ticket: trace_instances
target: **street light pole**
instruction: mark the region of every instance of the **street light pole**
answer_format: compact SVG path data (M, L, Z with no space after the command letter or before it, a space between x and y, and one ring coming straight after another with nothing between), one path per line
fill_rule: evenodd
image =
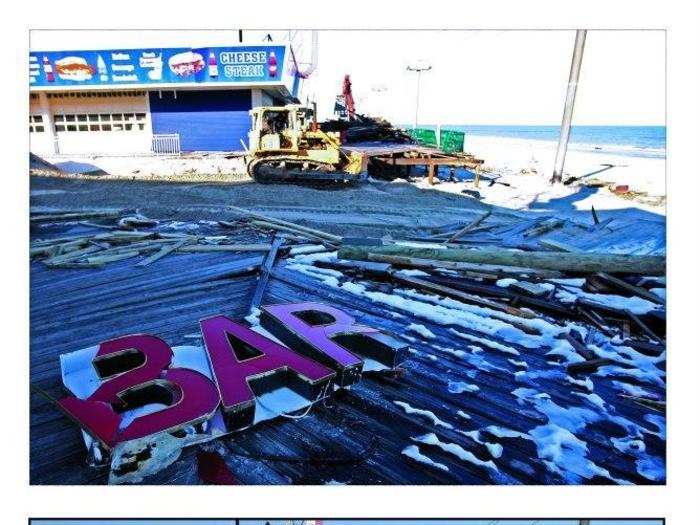
M418 125L419 102L420 90L420 83L421 75L424 71L428 71L432 69L432 66L416 66L414 67L408 66L406 71L416 72L417 74L416 102L415 114L414 125L414 129L416 129Z
M552 177L550 183L560 183L562 180L562 176L571 128L571 123L577 87L582 60L587 30L577 30L576 35L565 104L559 140Z

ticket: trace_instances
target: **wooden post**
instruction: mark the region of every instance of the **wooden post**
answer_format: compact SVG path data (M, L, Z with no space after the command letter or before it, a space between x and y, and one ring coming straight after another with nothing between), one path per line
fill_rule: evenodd
M573 111L577 87L583 54L586 37L586 30L577 30L575 40L565 103L559 140L552 177L550 182L555 183L561 183L566 153L570 134Z
M432 248L420 248L397 245L371 246L342 245L338 253L338 258L356 260L373 260L371 255L397 255L425 259L523 267L584 273L606 272L611 273L654 275L665 275L666 256L583 253L548 252L538 251L528 252L494 248L477 250L457 248L444 249Z
M428 179L429 185L433 185L434 183L434 175L435 167L432 161L432 159L431 155L428 155L428 165L427 163L428 171Z

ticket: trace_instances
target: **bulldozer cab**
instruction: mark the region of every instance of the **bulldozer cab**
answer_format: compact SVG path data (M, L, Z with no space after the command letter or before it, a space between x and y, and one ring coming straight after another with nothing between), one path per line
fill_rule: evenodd
M252 109L250 113L252 121L249 135L250 152L295 152L299 150L300 137L308 131L313 115L312 110L299 105L289 105L277 107L260 107Z

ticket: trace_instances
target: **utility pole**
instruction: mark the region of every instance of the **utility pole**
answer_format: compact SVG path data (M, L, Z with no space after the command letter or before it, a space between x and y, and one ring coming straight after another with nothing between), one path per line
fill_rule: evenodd
M421 74L426 71L430 71L433 67L429 65L417 65L413 67L411 66L407 66L407 71L416 72L417 74L416 102L415 114L414 125L414 129L416 129L418 125L419 102L420 90L420 84Z
M560 183L562 180L562 176L569 139L576 92L582 60L587 30L576 30L575 41L568 84L563 116L559 140L552 177L549 183Z

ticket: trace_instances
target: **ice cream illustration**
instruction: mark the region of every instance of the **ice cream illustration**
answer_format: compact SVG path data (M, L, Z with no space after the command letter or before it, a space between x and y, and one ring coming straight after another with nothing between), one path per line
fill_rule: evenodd
M42 61L43 63L43 69L46 75L47 81L50 82L54 82L55 80L54 74L53 72L53 68L50 62L49 61L47 56L44 56Z
M274 51L271 51L267 62L269 75L271 77L276 77L277 71L277 61L276 56Z
M214 52L210 52L209 54L208 61L208 72L210 77L217 77L218 75L218 66L216 57Z
M98 73L100 77L100 81L104 82L109 80L109 78L106 64L104 60L101 55L98 55L97 60L97 67Z

